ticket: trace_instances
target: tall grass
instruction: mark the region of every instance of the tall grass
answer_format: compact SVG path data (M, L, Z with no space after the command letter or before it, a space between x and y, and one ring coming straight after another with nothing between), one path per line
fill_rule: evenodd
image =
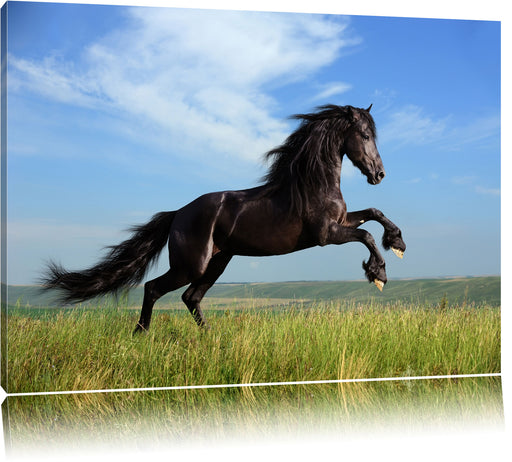
M4 413L4 419L9 421L10 432L8 440L13 451L19 453L31 448L36 451L39 459L46 448L58 450L66 446L99 449L103 444L126 448L154 447L162 443L174 445L189 442L200 444L206 440L257 436L272 437L331 435L336 439L349 432L366 432L373 435L377 431L395 429L409 432L429 428L447 430L463 430L474 425L500 427L504 424L501 382L499 377L482 377L457 380L435 380L296 385L292 386L265 386L248 389L240 388L198 389L40 396L8 396L8 414Z
M8 315L8 389L10 393L23 392L106 389L237 383L283 382L313 380L485 373L500 372L500 322L499 307L447 307L441 310L412 305L364 306L347 305L340 302L327 302L301 309L300 304L281 311L236 308L217 316L209 314L210 330L199 330L188 313L176 311L156 312L149 333L138 336L131 335L139 314L135 311L109 309L68 311L42 315L36 318L23 315L19 310Z

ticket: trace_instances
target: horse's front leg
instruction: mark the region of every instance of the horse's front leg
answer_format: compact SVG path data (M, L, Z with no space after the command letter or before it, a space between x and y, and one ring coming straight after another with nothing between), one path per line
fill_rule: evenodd
M366 263L364 260L362 265L366 276L369 281L375 283L379 290L382 291L384 285L387 281L385 266L385 262L377 247L373 236L367 231L363 229L359 229L352 227L343 226L335 221L328 223L325 244L342 244L355 241L363 243L367 247L370 252L370 258Z
M399 258L403 258L406 246L402 238L401 230L379 210L374 208L370 208L364 210L347 213L346 218L343 224L347 226L356 228L364 223L368 221L376 221L384 227L384 234L382 240L383 247L387 250L391 249Z

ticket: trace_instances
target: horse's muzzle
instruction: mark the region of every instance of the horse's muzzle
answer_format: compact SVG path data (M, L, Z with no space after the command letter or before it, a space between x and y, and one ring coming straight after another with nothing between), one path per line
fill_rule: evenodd
M380 183L385 176L385 172L383 170L375 173L372 174L374 175L369 175L367 178L369 183L373 185L376 185Z

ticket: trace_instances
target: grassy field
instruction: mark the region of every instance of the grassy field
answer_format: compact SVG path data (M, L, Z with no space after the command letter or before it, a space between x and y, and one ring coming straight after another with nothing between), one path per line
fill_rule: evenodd
M298 300L306 303L311 302L333 300L344 300L349 303L382 304L401 302L415 304L437 306L443 298L451 305L460 305L474 303L500 307L500 290L501 278L497 276L469 277L426 279L390 280L382 293L366 281L307 281L268 283L233 283L215 284L207 293L206 302L217 306L230 305L235 301L248 301L261 304L262 300L267 300L267 305L282 306ZM45 293L36 286L8 286L8 306L48 307L56 305L56 294L51 292ZM136 287L127 294L121 294L121 304L140 308L143 295L143 287ZM182 306L180 295L184 289L169 293L157 302L157 306L163 308ZM96 307L100 304L113 304L115 300L94 300L82 306Z
M196 445L218 440L235 439L239 442L252 437L277 438L319 435L338 439L343 435L361 432L375 436L376 432L394 429L409 436L415 431L474 431L475 426L490 428L503 428L504 423L501 381L498 376L445 380L435 380L269 386L241 388L202 389L39 396L9 396L4 404L4 422L9 421L8 449L12 455L24 455L33 450L40 460L52 450L61 453L65 447L89 450L93 448L101 454L105 446L122 447L126 450L192 443Z
M199 385L226 383L251 383L360 378L486 373L500 372L500 308L486 304L449 305L446 298L436 306L408 303L380 304L376 303L358 304L335 300L310 303L291 302L279 309L261 309L257 298L212 308L206 312L212 328L207 331L198 329L188 313L182 310L156 310L150 332L139 336L131 336L139 313L131 309L110 308L54 310L10 309L8 319L8 393L26 392Z

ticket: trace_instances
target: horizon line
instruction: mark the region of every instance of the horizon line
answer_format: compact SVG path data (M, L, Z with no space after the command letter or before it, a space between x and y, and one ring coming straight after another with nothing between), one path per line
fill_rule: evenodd
M319 283L334 282L338 283L349 282L368 282L367 279L362 278L358 279L308 279L292 280L270 281L233 281L217 282L213 285L219 285L252 284L273 284L296 283L314 282ZM454 279L488 278L493 277L501 277L501 274L482 274L480 275L459 275L437 276L400 277L389 278L388 281L400 281L423 280ZM41 287L41 284L31 283L6 283L7 287ZM145 285L142 283L132 287L133 288Z

